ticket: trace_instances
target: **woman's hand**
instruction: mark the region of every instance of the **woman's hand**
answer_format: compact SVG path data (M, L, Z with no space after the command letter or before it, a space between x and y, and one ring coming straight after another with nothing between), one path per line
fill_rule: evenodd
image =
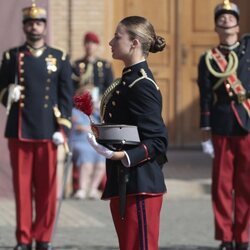
M121 160L125 158L125 152L123 151L113 151L105 147L98 143L97 144L96 138L92 133L88 133L88 137L87 135L88 140L91 145L97 152L105 157L105 158L113 160Z

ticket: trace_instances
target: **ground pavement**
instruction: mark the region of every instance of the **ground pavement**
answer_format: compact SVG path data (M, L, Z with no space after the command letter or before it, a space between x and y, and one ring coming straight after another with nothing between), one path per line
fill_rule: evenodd
M198 150L170 150L168 155L169 161L168 166L164 168L164 172L168 189L168 193L165 197L161 217L160 250L213 250L217 249L218 242L213 241L213 221L210 198L210 184L211 160L208 156L204 155ZM63 201L59 218L59 222L55 233L54 242L55 249L68 250L118 250L118 244L109 209L108 201L92 200L77 201L68 198ZM12 249L15 244L14 232L15 222L15 212L11 184L11 175L8 167L4 166L0 166L0 250L7 249Z

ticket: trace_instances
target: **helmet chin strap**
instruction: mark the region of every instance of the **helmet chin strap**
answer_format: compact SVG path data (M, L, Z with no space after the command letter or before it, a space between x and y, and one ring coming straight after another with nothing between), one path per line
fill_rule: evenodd
M236 25L228 27L217 25L216 26L216 27L227 30L228 29L230 29L238 26L238 22Z

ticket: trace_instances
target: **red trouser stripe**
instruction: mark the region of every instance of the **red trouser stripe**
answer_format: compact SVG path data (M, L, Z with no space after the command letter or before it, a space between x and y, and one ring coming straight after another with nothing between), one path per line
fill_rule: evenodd
M10 152L10 157L13 174L13 181L16 204L16 218L17 220L16 231L17 242L27 244L31 243L33 238L38 241L50 242L55 217L56 207L56 146L51 142L25 142L14 139L9 139L8 144ZM32 200L35 200L35 212L34 221L32 220L33 216Z
M250 235L250 155L249 151L250 147L250 135L244 136L234 136L230 137L213 135L213 143L215 152L215 156L213 164L212 187L212 197L215 220L215 238L222 241L248 242Z
M141 195L137 195L135 196L127 196L125 218L121 219L119 212L119 198L111 199L110 204L111 211L115 227L118 237L120 250L158 250L159 229L160 217L160 212L162 205L162 195L157 196Z

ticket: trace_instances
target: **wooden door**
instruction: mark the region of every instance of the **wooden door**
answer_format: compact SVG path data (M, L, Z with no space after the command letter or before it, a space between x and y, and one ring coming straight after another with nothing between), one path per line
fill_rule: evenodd
M156 33L166 38L168 47L163 53L150 54L148 61L152 69L163 96L163 116L168 128L170 146L185 147L200 146L199 115L199 97L198 88L196 83L197 75L197 65L201 54L218 43L217 36L214 30L214 8L218 3L222 3L222 0L161 0L154 1L150 0L121 0L119 1L114 1L114 24L116 25L121 18L130 15L142 15L149 19L155 27ZM116 72L121 71L121 65L116 62L115 67Z
M176 115L174 123L176 124L177 131L175 139L176 145L183 146L195 146L200 144L199 121L199 95L196 81L197 79L197 67L201 54L205 52L207 49L213 47L218 42L216 33L214 31L214 8L218 3L222 3L222 0L178 0L177 9L177 19L176 30L177 34L176 69L177 72L175 82L176 80L176 94L177 98L176 105Z

